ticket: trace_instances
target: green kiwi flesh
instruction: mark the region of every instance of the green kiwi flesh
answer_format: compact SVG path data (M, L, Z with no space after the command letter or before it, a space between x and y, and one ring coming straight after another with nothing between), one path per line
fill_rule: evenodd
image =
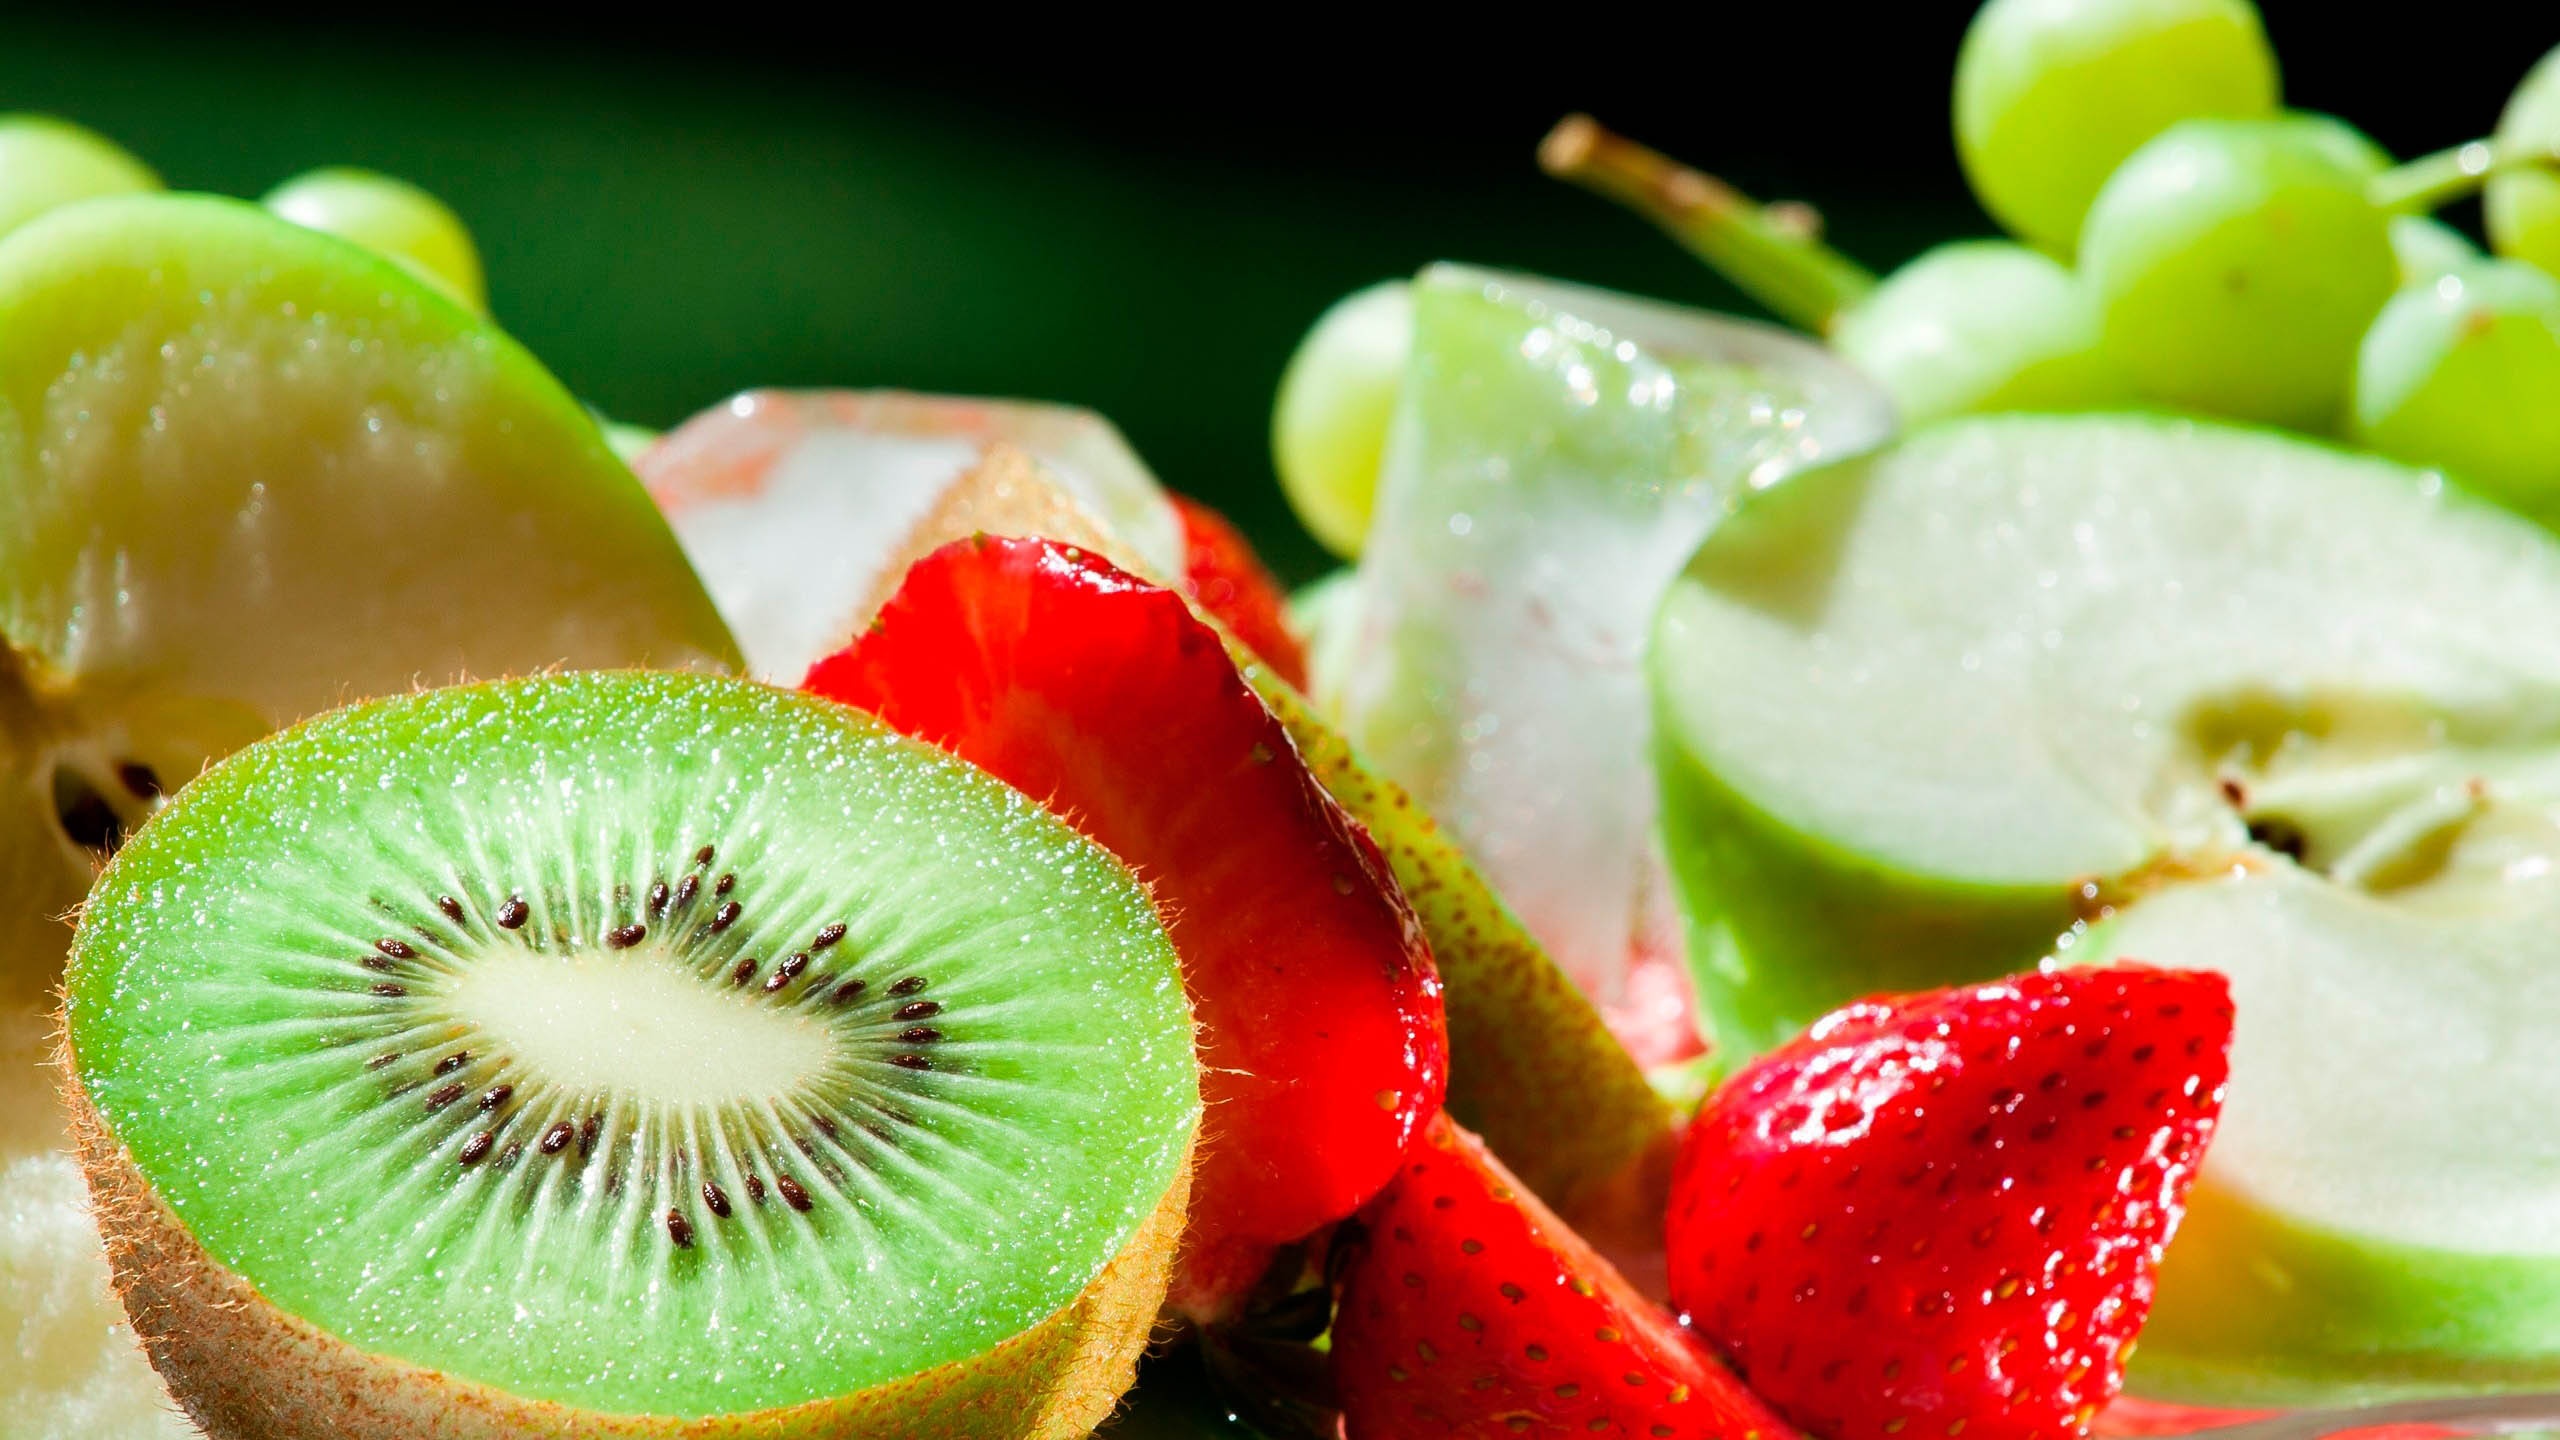
M1119 864L1020 794L847 708L726 678L619 673L554 676L429 692L334 711L218 763L137 833L103 875L81 920L66 979L66 1048L85 1123L83 1152L128 1307L178 1399L217 1433L331 1434L306 1414L314 1345L398 1374L400 1385L499 1397L557 1433L661 1433L606 1418L808 1415L987 1357L1018 1364L1028 1337L1116 1275L1139 1289L1105 1360L1122 1385L1163 1287L1163 1265L1127 1265L1133 1247L1169 1250L1174 1229L1149 1223L1182 1188L1199 1109L1189 1014L1175 957L1143 891ZM204 1354L153 1311L185 1307L187 1266L212 1267L276 1312L279 1356ZM869 1433L812 1426L666 1433ZM1118 1392L1108 1385L1073 1425L1096 1423ZM1029 1375L1034 1393L1075 1377Z

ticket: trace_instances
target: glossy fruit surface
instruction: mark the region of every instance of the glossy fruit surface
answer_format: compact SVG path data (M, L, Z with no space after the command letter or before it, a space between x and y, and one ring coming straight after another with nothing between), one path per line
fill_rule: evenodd
M2493 248L2501 255L2536 265L2560 277L2560 171L2545 166L2497 176L2488 184L2483 198L2485 219ZM2499 145L2530 153L2560 151L2560 46L2538 60L2506 104L2495 135Z
M2132 390L2103 348L2099 311L2090 294L2066 268L2039 252L2001 241L1961 241L1938 246L1904 265L1840 320L1829 338L1836 349L1890 391L1903 424L1914 425L1966 412L2096 409L2128 403Z
M1425 1434L1499 1440L1526 1433L1738 1440L1755 1433L1776 1440L1786 1426L1652 1302L1644 1298L1504 1169L1473 1136L1438 1116L1419 1138L1390 1188L1364 1212L1341 1269L1331 1355L1349 1440L1396 1440Z
M2365 197L2368 174L2336 121L2293 115L2272 121L2185 121L2148 142L2110 178L2092 206L2079 251L2080 268L2101 304L2107 349L2143 396L2184 409L2322 432L2341 417L2360 335L2398 283L2387 216Z
M2404 289L2385 306L2359 347L2350 429L2360 444L2409 463L2442 469L2477 491L2532 514L2548 514L2560 503L2560 278L2519 260L2476 259Z
M1987 209L2016 235L2055 256L2073 255L2084 215L2107 178L2125 158L2172 123L2199 117L2260 117L2274 112L2278 93L2277 67L2254 6L2246 0L1992 0L1975 14L1957 59L1954 107L1956 138L1968 178Z
M53 117L25 114L0 116L0 236L57 206L86 199L159 190L162 182L150 168L112 142L84 128Z
M476 312L488 311L486 285L479 253L466 226L450 208L425 190L395 177L353 167L331 167L300 174L269 192L261 203L285 219L356 242L396 260Z
M1908 1431L2014 1440L2082 1433L2122 1385L2125 1359L2150 1307L2155 1269L2177 1226L2221 1109L2233 1017L2220 976L2130 968L2074 970L1849 1006L1737 1074L1700 1111L1683 1149L1669 1216L1673 1301L1791 1421L1829 1440L1879 1440Z
M855 645L812 668L809 690L874 712L900 731L951 750L1050 805L1129 864L1151 888L1168 921L1198 1013L1209 1126L1195 1177L1196 1210L1174 1302L1204 1319L1226 1314L1263 1270L1273 1250L1351 1212L1384 1185L1404 1147L1446 1091L1447 1043L1438 978L1421 931L1373 843L1309 775L1284 731L1238 674L1217 634L1177 595L1054 541L981 538L949 544L919 563Z
M1394 279L1371 286L1334 303L1316 322L1291 359L1278 391L1272 423L1273 456L1285 495L1307 529L1332 552L1348 560L1360 555L1373 513L1386 441L1412 344L1413 303L1408 282Z

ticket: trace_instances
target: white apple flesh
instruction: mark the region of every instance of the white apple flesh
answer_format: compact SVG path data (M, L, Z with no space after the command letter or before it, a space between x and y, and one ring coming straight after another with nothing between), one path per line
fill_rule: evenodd
M2240 1004L2229 1105L2196 1200L2194 1229L2173 1247L2136 1379L2200 1399L2286 1399L2560 1379L2560 987L2560 547L2545 531L2399 467L2265 434L2148 418L2006 418L1958 422L1790 483L1747 506L1700 549L1659 616L1654 664L1670 844L1696 926L1697 978L1725 1044L1757 1050L1852 995L2011 971L2053 950L2224 970Z

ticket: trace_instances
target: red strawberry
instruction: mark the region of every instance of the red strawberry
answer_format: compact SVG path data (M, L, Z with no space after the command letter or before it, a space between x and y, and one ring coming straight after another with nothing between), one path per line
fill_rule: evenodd
M1511 1176L1475 1137L1440 1115L1414 1146L1395 1184L1362 1213L1360 1238L1346 1240L1330 1351L1348 1440L1404 1440L1408 1437L1618 1436L1689 1440L1781 1440L1789 1428Z
M1175 495L1173 503L1182 520L1185 544L1185 583L1193 598L1281 677L1300 689L1306 685L1306 658L1302 644L1287 623L1285 600L1280 586L1243 535L1219 512L1197 501Z
M865 635L810 671L808 690L874 711L896 728L959 754L1049 805L1126 861L1152 888L1184 967L1199 1022L1205 1116L1175 1303L1196 1318L1219 1319L1240 1300L1276 1248L1349 1214L1388 1181L1404 1148L1444 1095L1447 1050L1438 980L1423 935L1372 844L1311 776L1285 733L1239 675L1220 639L1178 596L1055 541L976 538L947 545L916 564Z
M2120 1387L2125 1354L2149 1310L2155 1270L2220 1113L2233 1011L2222 976L2124 966L2029 975L2006 982L1853 1004L1735 1076L1696 1117L1675 1174L1668 1238L1673 1298L1693 1326L1723 1349L1755 1389L1804 1428L1830 1440L2060 1440L2081 1434Z

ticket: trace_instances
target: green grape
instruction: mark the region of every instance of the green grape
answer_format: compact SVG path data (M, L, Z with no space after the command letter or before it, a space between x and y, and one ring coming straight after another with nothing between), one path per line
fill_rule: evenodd
M1412 339L1413 307L1407 283L1389 280L1340 299L1320 317L1293 355L1282 378L1275 405L1272 440L1276 467L1286 496L1302 522L1321 543L1345 560L1358 558L1371 520L1388 425L1395 408Z
M2523 509L2544 511L2560 501L2560 279L2518 261L2479 259L2439 277L2404 288L2387 303L2362 341L2356 367L2351 422L2354 437L2371 448L2404 461L2443 469L2481 492Z
M46 211L80 199L161 189L159 177L135 157L92 131L59 119L32 115L0 116L0 235Z
M2123 160L2170 124L2199 117L2257 118L2274 113L2279 91L2277 65L2250 0L1989 0L1974 17L1959 54L1955 76L1954 127L1964 170L1986 209L2015 235L2058 257L2071 258L2090 203Z
M2183 121L2147 143L2110 178L2091 209L2082 240L2082 272L2102 308L2106 347L2144 396L2182 408L2321 431L2340 419L2359 338L2398 282L2387 215L2367 200L2365 175L2341 156L2333 121L2288 117L2272 121Z
M2535 264L2551 274L2560 275L2560 171L2548 167L2505 173L2489 181L2484 194L2486 224L2492 247L2501 255ZM2533 67L2505 106L2494 138L2503 150L2560 152L2560 47L2555 47Z
M2403 286L2434 279L2480 257L2477 247L2459 231L2429 216L2403 214L2390 219L2389 235L2398 270L2398 278Z
M1943 244L1906 263L1836 324L1829 338L1837 349L1886 387L1907 425L1965 412L2104 408L2130 401L2131 389L2103 349L2098 307L2070 271L2043 254L2012 243L1986 240Z
M328 167L304 173L275 188L261 202L271 211L300 225L360 243L405 265L478 313L486 313L487 304L481 260L466 226L447 206L420 188L389 176L353 167Z

